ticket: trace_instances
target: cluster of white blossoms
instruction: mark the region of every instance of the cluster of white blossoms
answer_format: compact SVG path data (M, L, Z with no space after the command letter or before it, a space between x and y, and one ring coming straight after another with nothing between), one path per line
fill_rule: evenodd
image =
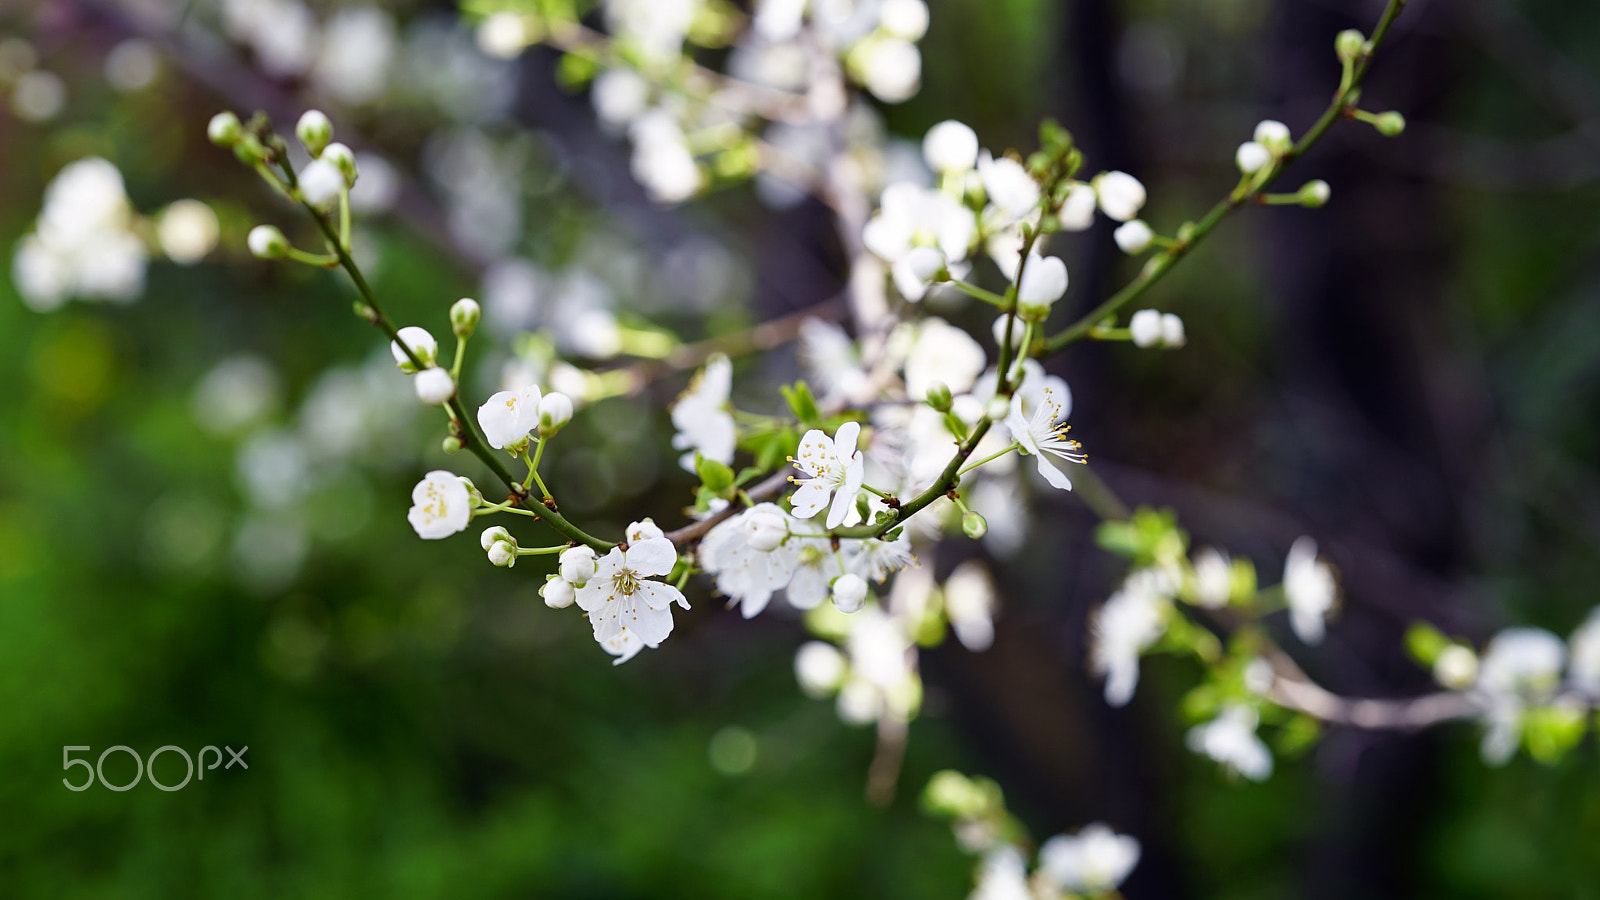
M1111 897L1137 864L1142 851L1138 841L1130 836L1118 834L1105 824L1096 821L1074 834L1059 834L1048 839L1039 847L1036 865L1030 876L1024 851L1011 844L998 844L984 853L970 900L1054 900L1063 896L1092 898Z
M16 245L11 276L25 304L39 312L50 312L72 298L130 303L143 294L146 268L153 249L141 232L154 231L156 248L179 264L193 264L208 254L215 245L218 233L217 218L207 205L193 200L180 200L168 206L153 222L146 223L133 209L127 197L121 173L113 163L98 157L86 157L64 166L46 189L43 206L34 226Z

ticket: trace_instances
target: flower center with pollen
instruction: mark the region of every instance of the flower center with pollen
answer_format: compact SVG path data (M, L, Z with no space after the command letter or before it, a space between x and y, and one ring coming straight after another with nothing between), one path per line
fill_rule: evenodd
M614 576L613 581L615 590L625 595L632 595L638 588L639 582L635 574L630 570L624 569Z

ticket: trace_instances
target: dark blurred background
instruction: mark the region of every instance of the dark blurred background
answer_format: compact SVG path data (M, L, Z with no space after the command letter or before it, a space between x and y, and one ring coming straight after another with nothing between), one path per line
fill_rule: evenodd
M322 103L394 166L395 204L363 227L359 242L394 318L444 332L447 303L512 278L490 261L514 251L565 287L596 267L648 314L694 338L806 308L839 290L842 254L826 213L813 203L775 213L739 187L675 210L652 206L626 176L627 147L595 126L586 98L556 86L556 55L537 47L513 63L459 62L470 35L447 3L388 4L397 58L454 60L467 89L396 72L377 98L337 106L313 77L269 75L248 49L204 35L216 12L201 2L185 30L160 30L179 5L62 0L0 9L0 36L22 41L65 91L51 115L0 113L0 246L29 230L55 172L86 154L114 161L139 212L194 196L217 211L222 241L198 266L152 261L139 302L34 311L0 278L0 766L0 896L961 897L974 862L914 802L929 774L946 766L996 777L1036 839L1102 819L1144 844L1126 897L1600 897L1600 769L1591 740L1558 766L1481 764L1473 725L1402 736L1335 729L1263 784L1235 783L1184 749L1177 702L1197 674L1188 662L1154 661L1129 708L1108 710L1084 665L1084 619L1120 579L1122 562L1093 547L1093 518L1071 497L1038 498L1024 551L994 564L1005 596L993 649L976 655L951 642L922 655L928 694L892 805L878 809L861 797L875 738L797 691L790 665L804 629L781 611L739 621L698 580L672 640L614 670L576 617L544 609L533 560L509 572L488 567L470 537L421 544L403 521L408 490L422 471L453 463L335 275L250 260L242 238L260 220L310 238L248 171L205 141L204 123L218 109L268 109L285 125L305 106ZM1173 507L1195 539L1252 558L1270 584L1292 539L1310 533L1340 572L1344 607L1325 644L1296 657L1334 691L1397 697L1429 689L1427 674L1402 656L1401 632L1417 618L1478 642L1511 623L1569 632L1600 598L1600 302L1595 275L1600 202L1600 7L1581 0L1412 0L1375 65L1362 105L1403 111L1410 127L1391 140L1356 122L1340 126L1285 178L1333 185L1327 208L1245 210L1144 299L1187 320L1189 346L1173 354L1085 344L1052 364L1074 387L1074 421L1103 479L1129 502ZM1074 132L1092 170L1124 169L1149 185L1151 225L1170 232L1233 186L1232 151L1264 117L1306 129L1337 86L1333 34L1376 22L1382 2L933 0L919 96L883 111L890 130L912 139L944 117L972 123L987 146L1031 149L1038 118L1050 114ZM609 400L581 415L549 464L569 511L618 526L642 510L677 523L693 483L672 465L663 411L682 378L640 398ZM249 771L217 771L177 792L65 789L57 747L248 745ZM1088 309L1134 274L1103 223L1059 248L1073 272L1067 314ZM149 80L106 78L107 58L133 38L155 52ZM487 236L453 222L463 209L512 219ZM497 111L462 114L450 90L502 97ZM486 212L476 172L515 207ZM109 781L133 776L126 755L106 760ZM504 348L472 376L489 386Z

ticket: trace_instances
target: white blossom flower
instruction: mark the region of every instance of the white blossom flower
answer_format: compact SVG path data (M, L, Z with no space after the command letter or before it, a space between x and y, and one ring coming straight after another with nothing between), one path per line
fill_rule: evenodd
M37 312L50 312L72 297L130 302L143 292L148 251L143 240L132 230L133 215L118 168L103 158L87 157L64 166L46 189L43 206L33 229L17 244L11 274L22 300Z
M1120 171L1101 173L1093 182L1101 209L1107 216L1118 221L1127 221L1136 217L1147 199L1145 188L1135 177Z
M970 127L956 120L946 120L935 125L926 132L922 145L924 159L935 172L960 174L973 169L978 159L979 145L977 136Z
M614 131L624 128L648 109L651 89L649 81L631 69L618 67L607 69L596 76L591 85L591 101L602 124Z
M730 598L730 603L740 605L742 615L747 619L757 615L766 607L773 593L788 586L800 558L799 545L787 546L783 538L788 536L788 518L776 504L762 503L716 525L707 534L700 545L700 562L704 570L715 577L717 589ZM782 536L771 540L781 530Z
M892 265L915 246L936 246L951 264L965 260L977 232L977 222L972 212L955 199L940 191L908 182L897 182L885 188L880 199L880 208L863 230L863 241L868 250Z
M1186 336L1183 320L1174 313L1163 313L1160 320L1162 344L1170 348L1182 348L1186 343Z
M486 529L480 534L480 544L482 549L487 551L497 542L509 542L514 544L515 540L504 526L497 525Z
M1487 693L1538 702L1549 698L1559 685L1562 669L1566 661L1566 645L1555 635L1543 629L1533 628L1507 628L1491 639L1484 651L1478 671L1477 686Z
M853 554L851 550L853 542L845 542L838 551L834 551L826 539L793 537L784 545L794 550L795 564L784 592L790 604L796 609L805 610L816 608L828 597L832 579L841 572L841 561L847 569Z
M864 459L856 448L861 426L853 421L841 425L832 440L819 430L811 429L803 438L793 465L809 477L803 482L791 477L791 481L798 485L791 498L793 514L800 518L809 520L833 500L825 521L828 529L860 521L855 505L864 478Z
M671 605L675 602L687 609L688 604L681 592L673 586L648 579L652 576L667 576L677 562L676 548L663 535L628 541L626 549L620 544L597 561L595 574L581 587L576 589L576 602L588 615L597 641L604 643L626 629L638 637L646 646L655 647L670 634L673 627ZM634 523L629 530L637 534L649 534L639 527L645 523Z
M703 182L703 176L681 128L669 113L657 110L638 116L629 127L633 147L630 171L655 201L665 203L676 203L687 199L698 192Z
M163 252L173 261L181 265L193 265L205 257L216 245L220 230L216 215L208 205L197 200L186 199L173 202L163 211L158 222L158 240Z
M890 575L916 563L910 539L905 534L890 542L879 538L870 538L860 541L846 566L848 570L875 582L882 582Z
M1119 707L1127 704L1137 687L1140 655L1166 632L1171 587L1162 573L1151 568L1133 572L1123 584L1091 618L1091 669L1106 677L1105 696L1108 704Z
M920 86L921 56L917 47L909 41L898 37L885 37L867 41L858 46L859 72L861 81L874 96L886 103L900 103L914 95Z
M985 369L986 356L981 345L964 330L936 317L929 317L918 324L914 341L903 365L907 396L914 400L922 400L935 385L943 384L954 394L965 393Z
M1286 559L1283 581L1283 589L1290 615L1290 623L1295 633L1307 644L1317 644L1322 640L1324 633L1324 620L1334 606L1337 589L1331 568L1317 558L1315 541L1309 537L1302 536L1292 545Z
M1435 659L1432 672L1436 681L1443 686L1452 690L1463 690L1471 686L1476 679L1479 665L1477 655L1468 647L1458 644L1451 644L1443 649Z
M1052 487L1064 490L1072 490L1071 480L1060 466L1062 462L1085 464L1086 458L1078 441L1066 437L1071 427L1060 422L1066 413L1063 401L1058 398L1053 388L1047 386L1043 389L1030 417L1024 413L1024 397L1020 391L1012 397L1010 410L1003 423L1026 455L1035 455L1038 471Z
M1038 184L1021 163L1009 158L995 159L985 150L978 158L977 169L989 201L1001 213L1001 221L1007 225L1025 216L1036 208L1040 199L1040 189Z
M1098 895L1115 889L1125 880L1137 863L1141 853L1138 841L1134 837L1117 834L1104 824L1096 822L1085 827L1075 835L1057 835L1044 842L1039 851L1039 871L1052 884L1073 894Z
M916 41L923 37L926 32L929 20L929 11L923 0L883 0L879 10L880 25L887 33L909 41Z
M437 367L431 367L418 372L413 378L413 383L417 396L423 404L432 406L446 403L455 395L456 383L447 370Z
M465 530L471 521L473 503L466 485L459 476L444 470L435 470L427 473L412 491L413 505L408 513L408 520L422 539L440 539Z
M1246 705L1229 705L1212 721L1195 727L1187 733L1186 742L1192 751L1205 755L1251 780L1262 781L1271 775L1273 768L1273 758L1269 749L1256 733L1259 718L1255 710Z
M557 391L550 391L541 397L538 406L538 428L542 436L556 433L569 422L573 414L574 405L572 399L567 394Z
M838 690L846 677L847 663L843 654L831 644L813 640L802 645L796 653L794 665L797 680L803 692L814 698L821 698Z
M1007 843L985 853L979 865L974 889L967 900L1034 900L1035 895L1028 886L1025 860L1021 852Z
M867 377L854 341L837 325L814 318L806 318L800 325L797 355L804 366L810 382L818 392L818 400L825 402L852 397L865 385Z
M708 358L706 365L672 407L671 418L677 432L673 439L675 449L688 450L680 458L680 464L686 471L695 472L695 455L697 451L705 458L728 465L733 461L737 435L735 423L727 407L731 389L732 365L727 356L719 353Z
M1161 314L1158 310L1150 309L1144 309L1134 313L1130 319L1129 328L1132 342L1138 347L1146 348L1158 345L1162 340Z
M478 410L477 419L489 444L496 449L511 449L526 438L531 430L537 427L541 392L537 384L529 384L516 391L501 391L492 395Z
M561 578L576 587L584 585L596 574L596 552L588 545L579 545L563 551L559 557L559 573Z
M492 565L509 568L513 567L518 557L516 546L507 542L501 541L493 544L487 549L487 557Z
M934 247L915 246L891 265L891 274L897 290L908 302L918 302L928 293L940 271L947 267L943 253ZM963 265L957 263L957 269L965 269Z
M1147 249L1154 240L1154 234L1150 227L1142 220L1134 219L1124 223L1113 232L1113 238L1119 248L1128 255L1137 255Z
M1256 127L1253 133L1253 140L1266 148L1275 155L1280 155L1292 145L1292 137L1288 127L1281 122L1274 120L1262 120Z

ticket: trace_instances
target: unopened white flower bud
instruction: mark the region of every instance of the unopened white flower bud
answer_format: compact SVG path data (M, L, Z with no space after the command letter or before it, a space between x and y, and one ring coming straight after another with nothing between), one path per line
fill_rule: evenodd
M963 514L961 525L966 537L976 540L986 535L988 528L986 519L980 514L973 510L969 510Z
M1366 38L1360 31L1353 29L1348 29L1340 32L1336 37L1335 46L1337 57L1343 62L1352 62L1363 54L1366 49Z
M353 187L358 177L357 165L354 153L347 145L337 142L329 144L322 153L319 158L334 165L343 177L347 186Z
M1236 152L1235 161L1240 171L1247 175L1252 174L1266 167L1272 160L1272 153L1265 145L1253 140L1242 143Z
M1166 313L1161 316L1161 341L1166 347L1175 349L1182 347L1186 344L1186 337L1184 324L1181 318L1175 314Z
M1109 217L1118 221L1126 221L1135 217L1146 202L1147 194L1142 183L1132 176L1119 170L1101 174L1093 182L1101 209Z
M880 8L879 19L881 26L887 33L909 41L919 41L926 33L929 21L929 10L923 0L884 0Z
M480 544L483 550L487 551L495 542L504 541L516 544L515 540L504 526L497 525L486 529L480 534Z
M1064 262L1058 257L1031 257L1023 267L1017 295L1019 313L1026 319L1041 321L1046 318L1052 305L1063 296L1069 281L1068 272Z
M1331 196L1331 188L1327 182L1319 179L1308 182L1302 186L1298 194L1300 205L1309 208L1319 208L1326 204Z
M1136 346L1143 348L1154 347L1162 341L1162 326L1161 313L1153 309L1145 309L1134 312L1129 323L1129 329L1132 341Z
M470 298L460 298L450 309L449 316L454 334L459 338L465 339L473 334L481 319L481 309L478 303Z
M495 566L510 568L514 566L518 557L517 549L513 544L503 541L498 541L491 545L487 552L488 560Z
M454 396L456 388L455 381L447 370L437 367L431 367L418 372L413 378L414 388L419 399L423 404L431 406L441 405L447 402Z
M557 576L548 576L545 584L541 587L539 592L546 605L553 609L561 609L572 605L576 596L573 585L564 579Z
M299 178L299 188L302 196L309 205L320 210L325 210L331 206L348 186L343 173L332 163L319 158L309 163L301 172Z
M1291 134L1287 126L1281 122L1269 119L1260 121L1253 132L1253 140L1266 148L1275 156L1280 155L1292 146Z
M208 139L217 146L232 147L242 139L243 133L242 124L237 115L229 111L225 111L214 115L208 124L207 131Z
M1136 255L1147 249L1153 241L1154 235L1151 229L1143 220L1135 219L1123 224L1114 231L1113 236L1116 243L1123 252L1130 255Z
M319 157L332 139L333 127L328 117L318 109L306 110L297 122L295 132L298 139L312 157Z
M762 552L769 552L778 548L789 535L788 518L776 509L762 508L752 510L744 515L743 523L748 533L748 542L752 549Z
M868 587L864 579L853 573L847 573L835 579L832 586L832 595L835 605L841 612L850 613L858 611L866 599Z
M1434 663L1433 674L1438 683L1451 690L1462 690L1471 686L1477 678L1478 666L1478 657L1470 648L1457 644L1451 644L1440 652Z
M1394 137L1403 133L1406 123L1404 116L1399 111L1388 111L1378 115L1374 124L1379 133L1388 137Z
M984 407L984 417L994 421L1003 421L1010 412L1010 401L1004 397L997 396L990 399Z
M427 329L416 326L408 326L398 330L397 334L399 341L391 341L391 352L398 366L404 371L411 373L417 370L402 348L400 342L404 342L418 362L424 367L433 366L437 352L437 342Z
M596 556L594 550L585 544L564 550L559 557L560 578L574 586L584 586L596 571Z
M922 147L924 158L933 170L940 173L957 173L969 171L975 167L979 151L979 143L975 132L966 124L953 120L946 120L930 128L924 138Z
M567 395L560 392L552 391L542 395L538 407L540 436L553 435L569 422L573 414L573 403Z
M270 225L258 225L250 231L247 238L247 244L252 255L264 259L279 259L287 256L290 246L288 240L278 228Z
M467 491L469 499L469 509L475 509L484 505L484 499L480 491L469 477L462 476L458 476L460 481Z

